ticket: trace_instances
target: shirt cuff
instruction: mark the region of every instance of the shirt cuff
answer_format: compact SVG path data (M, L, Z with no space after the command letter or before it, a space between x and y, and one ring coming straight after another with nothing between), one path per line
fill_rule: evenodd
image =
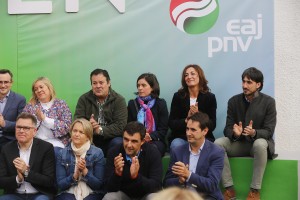
M45 118L43 122L42 122L46 127L50 129L54 129L54 119L46 117Z
M187 179L186 180L187 183L190 179L192 173L191 171Z
M24 182L24 178L20 183L18 180L18 174L16 177L16 181L18 185L20 185Z

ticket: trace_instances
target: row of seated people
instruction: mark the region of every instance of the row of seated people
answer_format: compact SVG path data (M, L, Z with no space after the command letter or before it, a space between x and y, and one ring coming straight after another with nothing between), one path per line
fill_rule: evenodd
M70 127L71 142L68 146L59 150L55 156L53 144L35 137L37 130L37 121L34 115L24 112L19 115L16 122L16 140L3 146L0 156L0 187L4 189L5 195L1 196L0 200L17 199L25 199L44 200L48 199L67 200L71 199L82 200L97 200L146 199L150 200L155 197L156 193L162 189L163 169L161 155L157 148L144 140L146 136L146 129L143 124L136 121L128 122L123 131L123 142L109 149L106 160L102 150L93 145L93 129L91 123L82 117L74 120ZM187 131L188 143L176 148L172 152L170 165L164 179L164 187L179 186L192 187L205 199L223 199L219 184L224 163L224 150L205 138L208 131L209 117L201 111L187 118ZM197 156L201 164L197 165L197 159L189 160L190 149L193 154Z
M105 156L110 148L117 146L123 142L122 131L127 122L138 121L144 125L146 129L144 141L159 150L161 156L163 156L166 148L165 137L169 126L172 132L171 150L177 147L188 144L186 135L187 123L187 118L198 112L206 113L209 118L208 130L206 137L209 141L214 141L213 131L216 125L216 109L217 105L215 95L210 92L203 70L197 65L187 65L182 72L182 87L174 94L171 105L171 111L169 116L166 103L164 99L159 98L160 91L158 82L154 74L147 73L140 75L137 80L137 96L135 100L130 100L127 107L124 98L112 89L109 75L106 70L96 69L90 73L90 77L92 89L79 98L74 115L74 119L85 118L91 123L93 130L93 143L103 151ZM256 158L254 174L249 195L258 196L267 158L271 158L274 153L274 142L272 138L276 123L276 116L275 99L260 92L263 86L263 74L257 69L252 67L245 70L242 75L243 93L236 95L229 100L226 124L224 131L226 138L220 138L215 142L226 151L223 178L223 184L226 189L223 197L235 195L227 156L252 156ZM10 90L12 83L12 73L8 70L0 70L0 110L1 114L0 119L0 147L14 138L14 132L15 120L20 112L32 113L37 119L37 137L53 144L56 154L67 146L70 139L69 129L72 119L72 115L69 108L65 102L56 98L55 91L49 79L42 77L37 79L32 86L32 97L25 107L25 98Z
M155 75L150 73L145 73L139 76L136 83L137 87L136 98L129 101L127 106L124 98L111 88L110 76L106 70L96 69L90 73L90 78L92 89L79 98L74 115L75 119L80 118L84 118L91 121L94 131L94 143L106 153L108 148L122 141L121 137L122 131L127 122L134 121L138 121L144 124L147 130L145 141L154 143L163 156L166 150L166 145L165 138L169 128L172 130L171 141L173 140L171 147L177 146L186 142L185 131L186 126L185 118L198 111L201 111L209 115L211 122L211 127L207 137L210 141L215 141L212 132L216 126L216 111L217 105L215 95L209 92L208 83L201 68L197 65L189 65L183 70L182 77L182 88L174 94L172 102L170 116L165 99L159 98L160 92L159 83ZM71 112L65 101L57 98L55 90L49 79L45 77L41 77L35 80L32 85L32 95L27 105L23 96L10 91L12 84L12 73L8 70L1 70L0 73L3 77L0 81L4 81L1 85L5 90L2 95L7 104L3 115L3 121L10 121L12 125L20 112L27 112L35 115L38 121L38 132L36 137L47 141L53 144L56 152L68 144L69 136L68 131L73 118ZM0 147L8 141L13 138L13 125L8 132L4 131L3 136L0 141ZM11 94L15 98L9 98Z

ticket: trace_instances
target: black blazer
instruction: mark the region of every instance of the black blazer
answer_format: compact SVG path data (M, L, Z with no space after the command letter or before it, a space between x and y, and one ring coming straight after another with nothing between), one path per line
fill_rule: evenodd
M35 138L34 137L33 141L29 163L30 169L29 175L26 179L27 182L31 183L33 187L37 189L38 191L51 197L56 193L54 185L55 181L55 158L53 145L45 141ZM17 141L17 139L6 144L2 149L0 156L0 188L4 188L4 193L7 194L14 193L18 186L16 182L17 171L13 163L13 161L15 158L20 156Z
M186 140L186 125L185 120L188 114L190 107L190 98L188 94L184 98L180 93L176 92L173 97L171 105L171 109L169 119L169 126L172 131L172 139L177 138L181 138ZM215 129L216 125L216 114L217 104L215 96L213 93L208 92L206 93L199 93L198 98L197 96L198 107L199 111L205 113L209 116L210 120L210 124L209 131L206 136L206 138L213 142L215 140L214 136L212 132Z

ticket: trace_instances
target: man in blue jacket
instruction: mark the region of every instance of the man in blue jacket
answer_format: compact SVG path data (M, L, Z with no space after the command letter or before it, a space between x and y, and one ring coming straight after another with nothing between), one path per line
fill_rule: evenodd
M210 123L208 115L202 112L198 112L187 118L187 123L186 134L188 143L172 149L169 167L165 177L164 184L165 187L176 186L181 186L195 190L206 200L211 200L215 199L219 200L223 199L219 184L220 181L224 163L224 151L219 147L208 140L204 138L208 132Z
M17 116L21 113L26 104L26 100L24 96L22 96L12 91L11 92L11 88L13 83L13 75L11 71L6 69L0 69L0 151L2 147L2 146L12 140L15 139L15 130L16 120Z

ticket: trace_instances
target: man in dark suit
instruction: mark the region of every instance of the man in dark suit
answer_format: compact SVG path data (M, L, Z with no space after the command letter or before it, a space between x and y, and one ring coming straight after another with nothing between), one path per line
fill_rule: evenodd
M11 90L12 85L13 81L13 75L10 70L4 69L0 69L0 151L2 147L2 146L8 142L14 139L15 139L15 125L17 116L21 113L24 107L25 107L26 101L25 97L22 96L12 91Z
M187 118L187 124L186 133L188 144L184 144L173 149L172 148L169 167L164 180L164 187L177 186L183 186L197 191L204 199L209 200L215 199L219 200L223 199L219 184L224 164L224 152L225 151L205 138L205 136L208 132L209 123L210 123L208 115L202 112L198 112Z
M123 143L110 149L108 153L106 168L106 185L108 193L104 196L103 200L117 200L121 199L134 200L142 200L149 199L153 194L161 189L162 172L163 174L162 163L160 153L156 147L144 141L146 130L143 124L135 121L131 121L125 127L123 133Z
M16 123L16 140L10 142L3 146L0 156L0 188L3 188L5 195L1 196L0 200L18 199L35 200L52 200L55 193L54 182L55 184L55 159L53 146L49 143L34 137L36 133L36 124L37 122L36 117L28 113L21 113L18 117Z

